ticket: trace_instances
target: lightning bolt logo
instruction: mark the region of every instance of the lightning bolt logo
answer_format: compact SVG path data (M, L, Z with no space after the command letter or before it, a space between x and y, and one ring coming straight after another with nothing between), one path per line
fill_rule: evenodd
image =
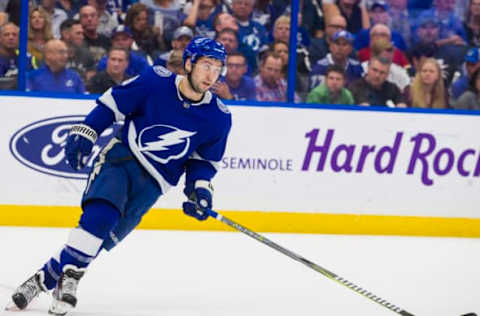
M140 148L140 151L162 151L171 149L168 146L184 143L189 137L194 135L197 132L190 132L181 130L177 130L158 136L159 140L145 143L145 145Z
M145 155L156 161L164 164L173 159L178 159L184 156L188 151L190 144L190 137L196 134L196 132L181 130L173 126L163 125L156 125L145 129L141 132L138 138L138 149ZM158 152L165 151L171 154L164 158L160 157L158 153ZM147 141L140 141L145 138L151 138ZM175 146L183 144L180 148L180 153L178 153L179 146ZM143 137L148 134L154 137ZM157 154L153 153L157 151Z

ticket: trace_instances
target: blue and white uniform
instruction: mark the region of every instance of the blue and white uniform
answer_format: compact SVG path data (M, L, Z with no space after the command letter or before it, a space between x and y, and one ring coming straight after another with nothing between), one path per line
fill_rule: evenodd
M199 180L210 180L215 174L224 153L227 139L231 124L231 116L225 105L208 90L201 101L197 103L193 103L182 96L178 88L182 76L177 76L161 66L154 66L149 69L141 76L135 78L126 84L114 87L103 94L96 102L100 105L108 108L113 112L116 121L125 120L125 126L121 136L123 144L127 144L137 160L157 182L163 194L171 187L176 185L183 172L187 170L187 182Z

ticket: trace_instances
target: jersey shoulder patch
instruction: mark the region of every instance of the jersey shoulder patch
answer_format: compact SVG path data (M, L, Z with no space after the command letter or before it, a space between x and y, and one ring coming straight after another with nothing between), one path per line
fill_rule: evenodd
M157 66L153 66L153 69L156 74L161 77L170 77L172 74L173 73L164 67L160 65L155 65Z
M227 114L230 114L230 110L228 108L220 99L220 98L217 97L216 100L217 105L219 109L223 112Z

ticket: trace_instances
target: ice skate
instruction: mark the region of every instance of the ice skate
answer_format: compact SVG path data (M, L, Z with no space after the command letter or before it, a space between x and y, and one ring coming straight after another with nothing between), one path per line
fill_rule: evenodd
M85 269L78 268L72 265L66 265L63 270L63 272L57 285L53 292L53 298L52 303L49 310L49 314L56 315L65 315L70 311L76 306L77 302L76 294L79 281L83 276L85 272Z
M47 290L43 284L44 278L44 272L40 270L36 272L36 273L17 288L12 296L12 300L15 305L11 307L15 307L21 310L25 309L32 300L36 297L42 292L47 292Z

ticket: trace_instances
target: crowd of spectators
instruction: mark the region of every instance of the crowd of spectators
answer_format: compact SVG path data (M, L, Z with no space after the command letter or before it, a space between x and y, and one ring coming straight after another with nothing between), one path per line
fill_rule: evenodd
M185 75L182 59L183 50L194 36L204 36L216 39L225 46L227 53L227 73L211 89L223 99L277 102L287 102L287 87L291 21L291 1L287 0L29 0L27 58L27 91L40 91L99 94L111 87L139 74L152 65L161 65L180 75ZM295 48L297 64L293 75L296 80L295 102L370 105L397 107L480 109L480 0L298 0L300 7ZM0 89L16 89L19 59L20 0L0 0Z

